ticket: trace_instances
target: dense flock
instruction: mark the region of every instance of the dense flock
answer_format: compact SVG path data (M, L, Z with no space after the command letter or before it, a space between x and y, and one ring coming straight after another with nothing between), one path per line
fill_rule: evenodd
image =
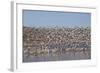
M38 27L40 28L32 27L27 27L23 26L23 53L24 57L33 56L55 56L63 54L66 54L68 52L73 52L73 54L74 56L76 52L83 52L85 54L86 51L91 51L91 31L90 27L83 27L67 28L64 27L60 28L56 28L58 27L52 28L46 28Z

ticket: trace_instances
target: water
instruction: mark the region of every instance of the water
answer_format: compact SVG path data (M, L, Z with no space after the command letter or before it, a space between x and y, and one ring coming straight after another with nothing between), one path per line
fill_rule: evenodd
M80 51L76 52L67 52L63 54L55 56L52 55L48 56L35 56L23 57L23 62L27 63L30 62L37 62L50 61L60 61L67 60L65 61L70 60L82 60L91 59L91 51L89 50L90 51L81 52L83 51L79 52Z

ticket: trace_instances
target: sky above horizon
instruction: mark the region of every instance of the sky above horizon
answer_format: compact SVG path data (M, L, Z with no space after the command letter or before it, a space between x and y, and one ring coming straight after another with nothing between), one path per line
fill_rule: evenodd
M81 27L79 26L86 27L91 26L91 13L86 13L72 12L68 12L54 11L47 11L33 10L23 10L22 17L22 23L24 26L35 27Z

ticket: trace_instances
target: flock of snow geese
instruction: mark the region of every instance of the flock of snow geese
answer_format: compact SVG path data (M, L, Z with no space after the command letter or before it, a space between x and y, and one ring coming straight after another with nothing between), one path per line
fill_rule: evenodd
M25 57L32 56L55 56L63 54L66 54L68 52L73 52L74 56L76 52L83 52L84 54L88 54L85 52L90 51L91 51L91 31L90 27L86 27L82 28L84 27L74 28L41 28L29 27L25 27L24 25L23 30L23 53Z

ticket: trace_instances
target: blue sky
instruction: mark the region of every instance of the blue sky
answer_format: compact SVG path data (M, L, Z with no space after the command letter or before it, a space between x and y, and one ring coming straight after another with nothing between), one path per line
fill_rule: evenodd
M56 11L58 12L54 11L46 11L32 10L23 10L23 15L22 13L23 18L22 21L23 19L23 24L24 26L39 27L53 27L57 26L58 27L73 27L77 26L75 27L84 26L82 27L86 26L86 27L91 25L91 14L90 13L86 13L72 12L62 12L58 11L60 12Z

